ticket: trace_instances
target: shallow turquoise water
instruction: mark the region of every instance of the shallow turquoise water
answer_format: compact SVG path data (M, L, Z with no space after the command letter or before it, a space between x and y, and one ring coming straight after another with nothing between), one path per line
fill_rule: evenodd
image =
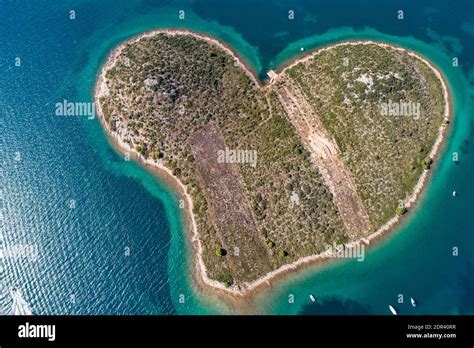
M367 0L355 7L348 0L318 5L311 1L301 1L295 8L297 21L287 21L288 5L284 2L249 1L231 2L208 1L138 1L65 2L41 1L27 3L9 1L0 3L0 34L4 41L0 57L0 102L2 133L2 246L7 249L17 245L32 245L38 253L38 258L5 259L0 278L0 313L8 313L10 302L6 289L12 284L21 288L34 313L182 314L228 313L232 311L216 300L194 292L187 270L189 259L176 196L165 185L135 163L125 161L109 144L98 121L54 116L54 103L65 100L90 101L97 71L111 49L126 38L152 28L180 27L208 33L228 43L264 78L266 71L299 54L300 46L309 49L348 39L368 39L386 41L418 51L439 66L446 76L453 95L455 120L443 155L435 165L433 177L421 201L397 231L369 251L364 262L340 261L304 271L281 282L257 301L255 310L265 313L320 313L324 314L387 313L387 304L394 303L399 293L415 297L420 305L414 311L407 303L395 305L401 313L473 313L473 203L472 175L474 164L472 139L474 79L474 24L468 15L474 5L460 1L454 6L442 1L398 2L407 15L403 24L392 18L397 8L391 1L376 6ZM309 293L318 297L322 304L310 305ZM186 9L185 21L178 20L177 9ZM451 65L452 56L458 56L461 64L457 69ZM459 152L459 165L450 161L453 151ZM70 22L68 14L71 9L76 10L76 19ZM21 57L21 68L14 67L15 57ZM296 303L288 304L288 294L294 294ZM453 258L451 249L459 247L459 256ZM69 209L70 200L76 201L76 209ZM458 198L450 197L453 190L458 191Z

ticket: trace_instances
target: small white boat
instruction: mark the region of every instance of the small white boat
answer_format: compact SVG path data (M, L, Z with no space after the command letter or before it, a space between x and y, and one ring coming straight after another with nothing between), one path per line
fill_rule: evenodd
M457 195L456 191L453 191L452 195L453 197L457 196Z
M414 307L416 307L416 303L414 299L411 297L411 305Z
M389 305L389 308L393 315L397 315L397 312L393 306Z
M311 294L309 296L312 302L316 302L316 298Z
M302 52L305 50L304 47L301 47L300 50Z

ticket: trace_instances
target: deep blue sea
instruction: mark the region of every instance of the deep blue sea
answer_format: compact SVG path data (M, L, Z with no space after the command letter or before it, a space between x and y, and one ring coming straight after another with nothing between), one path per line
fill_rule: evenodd
M473 174L474 170L474 2L469 0L399 0L395 1L301 0L297 2L260 0L128 1L68 1L46 0L24 1L0 0L0 105L1 145L0 314L9 314L11 304L8 287L17 286L34 314L187 314L232 313L226 304L195 291L188 273L189 253L176 196L165 184L134 162L127 161L110 146L97 118L55 116L55 103L64 101L90 102L96 75L111 49L122 41L145 30L156 28L187 28L218 37L237 51L260 76L299 54L299 47L312 48L348 39L370 39L390 42L415 50L433 61L445 74L452 93L454 117L443 154L435 164L429 185L420 202L396 231L368 251L364 262L344 260L308 269L284 280L256 300L255 312L273 314L389 314L387 305L392 304L403 314L474 314L474 206ZM408 304L410 295L419 301L415 310ZM313 305L307 296L314 293L320 301ZM179 20L178 10L185 10L185 20ZM288 10L294 10L295 20L288 20ZM459 163L451 161L454 151L458 154ZM398 294L404 294L405 303L398 303ZM397 10L403 10L403 21L397 18ZM295 296L295 303L288 302L290 293ZM451 64L454 57L458 58L459 66Z

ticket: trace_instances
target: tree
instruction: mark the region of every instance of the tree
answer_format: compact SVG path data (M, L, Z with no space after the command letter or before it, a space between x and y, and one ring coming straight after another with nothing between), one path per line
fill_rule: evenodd
M218 247L215 252L216 254L216 256L221 257L225 256L227 253L228 252L224 249L220 247Z
M397 215L401 216L405 214L407 212L407 208L406 207L402 205L398 205L395 211Z
M178 177L181 175L181 169L179 167L175 167L172 172L173 174L174 175Z
M423 169L427 170L430 169L431 165L433 162L433 160L428 156L427 156L423 159L422 164Z

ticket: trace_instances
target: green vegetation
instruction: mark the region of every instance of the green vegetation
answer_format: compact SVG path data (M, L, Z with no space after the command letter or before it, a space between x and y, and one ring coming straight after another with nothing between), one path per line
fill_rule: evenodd
M404 215L407 211L406 207L405 207L402 205L398 205L395 211L396 214L400 216Z
M107 120L124 140L134 146L143 156L164 164L186 185L194 204L194 213L203 249L203 259L210 277L230 286L255 279L269 271L260 260L250 260L254 266L242 279L236 279L232 267L238 257L232 252L224 256L224 250L234 250L235 245L222 245L220 237L229 233L213 220L210 208L216 208L216 204L202 185L196 171L196 162L187 139L210 122L217 124L228 148L255 150L259 157L255 168L244 163L235 165L242 180L245 195L255 219L257 233L268 255L260 255L270 259L272 269L305 256L322 252L325 243L346 235L329 191L317 169L309 160L309 154L299 140L293 127L286 117L275 93L265 93L257 88L240 67L234 64L234 60L218 47L205 41L186 35L172 36L160 34L125 46L113 69L106 74L109 96L99 99L102 109L107 111ZM290 197L294 193L298 195L301 203L289 209ZM284 257L271 250L277 246L286 253ZM241 250L241 255L247 255L245 250ZM331 231L325 235L320 231Z
M431 69L419 59L401 51L372 45L344 45L322 52L306 62L289 69L287 74L291 83L295 83L310 103L326 129L334 139L341 153L341 157L353 177L358 193L362 200L373 226L377 227L383 224L392 216L398 199L407 197L413 190L423 170L430 168L432 160L427 156L435 141L444 118L444 101L441 83ZM389 105L393 106L398 103L401 109L391 114L384 112ZM407 103L414 109L402 109L403 103ZM419 115L414 107L419 105Z
M422 164L423 169L427 170L430 169L431 165L433 161L429 156L427 156L423 159Z
M224 249L219 247L217 248L216 249L216 256L221 257L225 256L227 253L228 252Z
M287 263L324 251L327 244L349 242L349 235L342 223L331 193L280 102L277 88L259 89L231 57L215 44L187 35L170 35L162 33L125 46L112 69L105 74L109 94L99 99L104 118L112 130L145 157L165 166L184 184L193 201L193 211L203 249L203 260L210 278L220 281L228 287L237 287ZM423 169L429 168L432 162L428 155L442 120L443 99L440 84L429 68L413 57L387 49L360 45L335 48L319 55L305 64L301 63L288 71L287 80L297 85L336 142L345 164L353 176L357 190L374 226L382 225L393 215L398 199L410 193ZM202 158L196 158L196 151L206 147L206 143L199 143L200 148L193 147L189 140L210 124L216 125L226 148L256 151L258 155L256 168L245 163L232 164L233 172L226 177L238 181L239 200L248 210L245 233L237 234L239 226L226 226L224 221L216 221L225 202L216 201L216 186L197 168ZM421 113L418 119L381 116L379 103L402 99L421 103ZM259 257L246 261L251 267L242 275L235 271L238 259L252 254L247 250L257 246ZM235 245L226 244L236 236L249 240L235 253ZM254 228L252 238L246 237L249 227ZM367 82L366 76L372 77L373 83L369 88ZM342 62L346 56L351 64L345 66Z

